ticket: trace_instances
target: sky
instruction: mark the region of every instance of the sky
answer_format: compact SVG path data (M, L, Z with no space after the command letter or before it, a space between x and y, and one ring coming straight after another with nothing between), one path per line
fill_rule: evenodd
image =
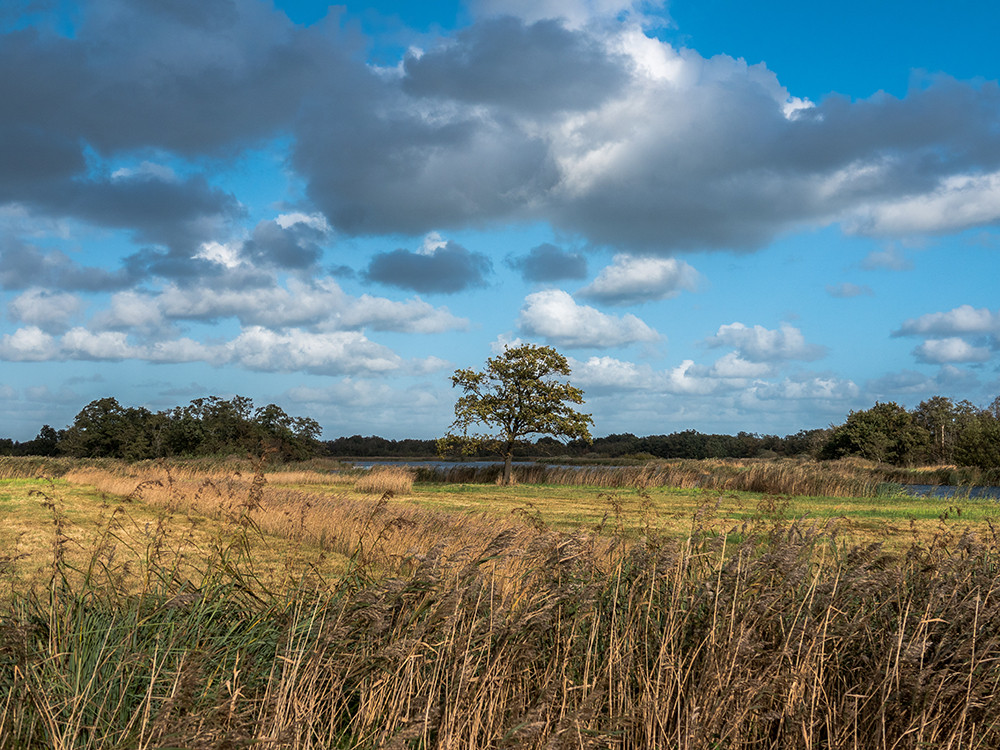
M723 0L444 0L440 2L249 0L7 0L0 12L0 436L30 440L43 424L64 428L89 401L108 396L156 411L210 395L242 395L320 421L326 439L355 434L434 439L448 431L456 397L449 376L521 342L552 346L567 356L598 435L678 432L786 434L841 423L849 412L890 400L912 408L934 394L985 406L1000 393L1000 62L993 39L1000 7L980 0L812 3Z

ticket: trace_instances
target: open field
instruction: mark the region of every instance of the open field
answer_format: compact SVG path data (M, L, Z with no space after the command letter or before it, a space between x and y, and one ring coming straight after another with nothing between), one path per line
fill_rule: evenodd
M1000 542L992 501L933 501L904 498L796 497L691 488L442 484L287 466L268 474L250 465L199 466L78 462L60 467L60 478L6 478L0 485L0 748L76 747L487 748L991 748L1000 745Z

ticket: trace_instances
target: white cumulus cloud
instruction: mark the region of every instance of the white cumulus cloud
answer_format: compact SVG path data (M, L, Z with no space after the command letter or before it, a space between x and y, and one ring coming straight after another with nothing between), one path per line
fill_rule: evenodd
M671 258L657 258L620 254L615 256L612 265L603 269L594 282L580 290L578 294L583 297L615 305L630 305L676 297L684 290L695 291L699 280L699 273L686 262Z
M968 334L984 334L1000 332L1000 312L995 313L987 308L976 308L967 304L944 312L937 312L906 320L897 331L893 332L893 336L950 336Z
M45 361L53 358L58 351L58 346L54 337L35 325L17 329L13 334L5 334L0 340L0 359L11 361Z
M62 357L70 359L101 360L116 361L126 359L142 357L143 352L129 344L125 333L108 331L95 333L81 327L76 327L67 332L61 339Z
M158 330L165 325L159 298L155 295L134 291L124 291L112 295L109 308L98 313L94 316L92 323L95 327L104 329L137 330L146 332Z
M879 235L932 234L960 231L972 226L993 224L1000 220L1000 171L982 175L953 175L942 178L932 191L910 197L876 203L859 210L845 224L849 232Z
M740 379L764 377L772 372L772 367L768 362L752 361L743 358L735 352L729 352L714 363L711 369L712 374L717 377Z
M730 346L737 350L742 358L754 362L773 362L787 360L815 360L825 355L825 347L808 344L800 330L784 323L776 330L766 328L760 325L750 327L738 322L730 324L721 326L716 334L704 342L711 347Z
M319 374L377 374L398 370L403 364L402 358L388 348L371 341L363 333L346 331L317 334L295 329L280 332L252 325L225 346L233 361L248 369L266 371L304 371Z
M651 367L617 359L609 356L593 356L582 362L571 359L572 382L585 389L605 390L638 389L646 390L662 387L662 378L655 374Z
M962 338L954 337L939 339L929 339L914 349L914 355L919 361L933 364L956 363L979 363L988 361L991 357L991 352L987 348L974 346Z
M540 337L555 345L573 348L591 347L596 348L618 347L639 342L650 342L660 339L659 334L636 316L629 314L620 317L605 314L591 307L577 304L570 294L561 290L545 290L528 295L521 310L518 325L524 333Z
M292 326L310 328L320 331L353 330L364 328L411 333L437 333L468 328L468 320L456 317L445 307L436 307L418 298L401 302L367 294L356 297L346 294L332 278L323 278L308 283L292 278L283 286L277 285L259 288L214 290L201 287L181 287L171 284L157 297L150 300L158 306L166 318L177 320L184 319L209 321L235 317L244 325L257 325L271 328Z
M51 332L65 330L72 319L83 310L83 301L73 294L48 291L36 288L27 290L8 304L8 312L13 320L44 329Z

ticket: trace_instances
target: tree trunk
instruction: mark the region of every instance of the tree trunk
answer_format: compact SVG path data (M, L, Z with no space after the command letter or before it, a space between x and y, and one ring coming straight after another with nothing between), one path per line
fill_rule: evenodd
M512 451L508 451L505 455L502 483L504 486L508 486L512 484Z

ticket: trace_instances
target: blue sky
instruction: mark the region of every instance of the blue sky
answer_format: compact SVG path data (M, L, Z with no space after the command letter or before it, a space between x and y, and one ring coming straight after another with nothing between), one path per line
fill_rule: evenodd
M63 428L88 401L110 395L157 411L205 395L243 395L318 419L329 438L356 433L428 438L443 435L453 416L452 370L479 365L510 342L549 343L568 356L599 434L678 431L787 433L841 422L849 411L891 399L910 407L935 394L985 405L1000 392L1000 304L997 293L1000 205L1000 62L991 38L998 12L987 2L749 3L720 0L633 3L628 0L480 0L434 3L352 2L326 10L326 3L243 0L19 0L0 12L0 435L29 440L43 423Z

